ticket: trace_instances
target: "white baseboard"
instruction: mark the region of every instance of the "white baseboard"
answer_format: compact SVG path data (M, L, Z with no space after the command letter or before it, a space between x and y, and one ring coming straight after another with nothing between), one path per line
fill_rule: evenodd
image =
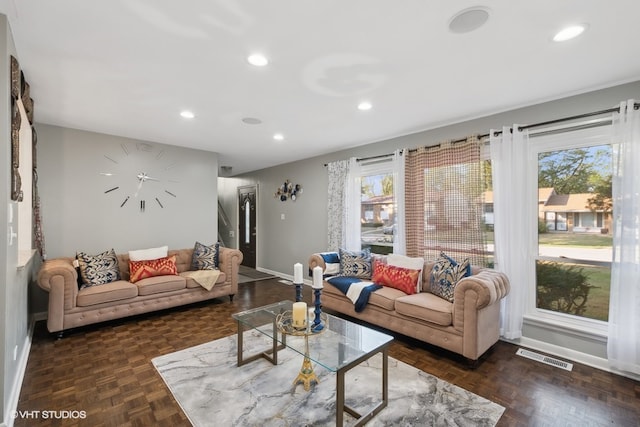
M503 341L531 349L539 351L576 362L588 366L618 375L630 378L636 380L640 380L640 376L635 375L632 373L619 371L610 367L607 359L595 356L556 345L525 337L523 337L518 340L509 340L502 338Z
M281 278L286 280L293 281L293 275L283 273L267 269L261 267L257 267L256 270L264 273L273 275ZM311 286L312 284L312 280L310 279L304 279L303 277L303 284Z
M25 341L18 359L17 372L12 385L10 391L7 401L7 411L4 415L4 419L0 426L1 427L12 427L14 423L14 419L13 415L17 409L17 406L29 356L35 323L35 316L32 316L25 339Z

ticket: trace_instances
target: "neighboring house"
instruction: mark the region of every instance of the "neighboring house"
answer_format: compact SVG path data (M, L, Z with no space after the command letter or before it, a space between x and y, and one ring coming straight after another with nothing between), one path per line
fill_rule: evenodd
M362 201L361 204L361 224L382 224L386 225L395 223L394 212L394 201L393 195L383 195L379 196L374 196Z
M593 211L589 208L588 199L593 197L593 193L585 193L562 195L556 194L554 188L539 188L538 193L538 217L545 222L549 231L562 231L586 233L608 233L611 229L612 214L601 210ZM492 191L485 191L483 195L483 216L485 224L491 228L494 224L493 209L494 203Z
M601 210L596 211L590 210L588 200L594 195L591 193L580 193L564 195L552 194L548 199L542 208L542 218L545 222L549 231L564 231L586 233L608 233L611 229L611 223L612 217L610 212L605 212Z

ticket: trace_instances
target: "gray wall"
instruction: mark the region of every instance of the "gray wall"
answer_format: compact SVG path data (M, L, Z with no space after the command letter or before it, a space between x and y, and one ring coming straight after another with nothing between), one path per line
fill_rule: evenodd
M99 253L114 247L118 254L130 250L165 245L175 249L193 246L196 239L208 245L217 240L217 176L218 162L216 153L152 143L146 143L164 152L161 163L141 156L125 163L121 144L126 144L133 157L136 144L145 142L120 137L40 124L36 124L38 135L38 155L39 187L42 204L43 226L48 258L75 256L76 251ZM137 199L146 198L146 211L141 214L138 201L134 196L138 183L136 176L140 171L159 178L162 182L147 181ZM111 167L105 155L117 160L121 165ZM168 187L177 197L173 198L163 191ZM123 207L119 206L127 195L131 198ZM171 174L163 175L165 167L170 165ZM103 172L116 173L115 177L104 177ZM108 193L104 191L118 185L118 190ZM159 197L164 208L156 204L155 197Z
M383 141L375 142L353 149L336 152L321 156L257 171L232 178L226 178L220 194L229 204L228 209L235 209L231 205L235 192L234 179L244 184L253 183L259 185L258 222L258 268L290 276L295 262L302 262L305 266L309 254L326 249L327 243L327 175L324 163L354 156L363 157L389 153L396 149L433 145L447 139L457 139L472 134L483 134L506 125L535 123L615 107L621 101L631 98L640 99L640 81L621 85L522 108ZM541 328L528 322L524 329L525 335L536 342L546 342L554 346L570 343L571 351L583 352L598 357L606 355L606 341L551 330L547 327ZM296 202L281 202L272 196L277 188L286 179L302 184L305 192ZM281 213L285 213L285 220L280 219Z
M35 123L38 134L38 152L39 190L41 201L46 254L49 259L64 256L74 256L79 251L95 254L114 248L117 254L131 250L167 245L172 249L192 247L196 240L209 245L217 240L217 178L218 162L216 153L152 143L114 136ZM48 294L33 283L31 289L31 313L47 312ZM165 182L146 182L138 198L134 197L138 182L136 176L140 171ZM152 156L134 152L138 143L150 144L155 150ZM138 199L146 197L147 207L144 213L140 212ZM122 147L122 143L128 147L132 157L126 160ZM119 165L112 167L113 163L106 159L105 154L118 161ZM100 172L114 172L118 177L106 177ZM178 197L173 198L164 192L165 186ZM160 162L155 160L155 153L164 151ZM104 192L114 186L121 186L119 190L108 193ZM119 206L128 194L131 199L123 206ZM164 209L155 202L155 197L159 197ZM163 171L169 165L169 171Z
M24 267L18 268L19 251L17 241L9 246L7 237L9 226L17 230L18 203L10 201L11 170L9 161L11 157L10 140L11 118L10 77L10 55L17 56L10 28L5 16L0 14L0 100L0 130L0 160L0 222L2 230L0 234L0 275L2 282L0 289L0 359L2 386L0 390L0 423L8 421L10 407L16 404L20 389L21 372L26 363L28 346L28 284L31 278L34 264L30 263ZM10 208L15 212L11 223L8 214Z

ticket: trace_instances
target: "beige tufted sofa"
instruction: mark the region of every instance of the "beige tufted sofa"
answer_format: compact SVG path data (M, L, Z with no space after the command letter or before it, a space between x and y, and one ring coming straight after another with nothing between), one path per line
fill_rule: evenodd
M119 267L122 279L111 283L79 289L77 272L73 265L74 258L60 258L47 260L40 269L38 276L38 285L49 293L47 328L51 332L58 332L61 337L64 330L81 326L177 306L229 295L231 301L238 290L238 269L243 257L239 250L220 247L219 258L220 275L212 289L208 291L190 277L184 277L184 273L191 268L193 249L169 250L168 255L176 255L176 265L179 275L151 277L143 279L135 283L129 282L129 254L117 254Z
M373 292L364 310L360 312L354 311L354 304L338 289L325 280L321 300L322 306L329 309L440 347L459 354L474 362L494 344L499 340L499 326L500 300L509 293L510 285L507 276L493 269L482 268L473 266L472 275L459 281L455 288L453 303L427 292L408 295L398 289L386 287ZM320 254L312 254L309 260L309 269L319 266L325 271L327 265ZM426 261L423 270L423 289L428 289L430 273L434 263Z

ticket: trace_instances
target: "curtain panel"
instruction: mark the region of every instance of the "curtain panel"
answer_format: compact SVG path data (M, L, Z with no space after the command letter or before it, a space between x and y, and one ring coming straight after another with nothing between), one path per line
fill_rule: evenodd
M614 215L613 234L613 260L611 270L610 302L608 323L609 327L607 348L609 362L612 368L640 375L640 279L640 182L637 171L640 164L640 111L634 108L634 99L621 103L620 112L613 115L614 138L612 191Z
M490 141L494 210L494 268L506 274L511 284L511 291L501 302L501 335L508 339L517 339L521 337L527 292L531 277L535 277L534 266L529 260L530 224L537 219L533 217L530 199L531 187L527 182L528 136L527 131L520 131L518 125L514 125L513 130L505 126L498 137L495 130L490 131Z
M487 266L487 257L483 218L482 194L484 190L481 159L481 144L477 137L470 137L464 142L455 143L445 142L436 147L425 147L408 151L405 157L405 208L406 252L408 256L436 259L442 250L452 257L468 258L473 265Z
M347 221L346 214L347 195L346 190L350 161L348 160L340 160L327 164L328 178L328 205L327 209L328 215L327 239L328 243L327 247L329 251L338 251L340 247L345 247L346 239L345 233Z

